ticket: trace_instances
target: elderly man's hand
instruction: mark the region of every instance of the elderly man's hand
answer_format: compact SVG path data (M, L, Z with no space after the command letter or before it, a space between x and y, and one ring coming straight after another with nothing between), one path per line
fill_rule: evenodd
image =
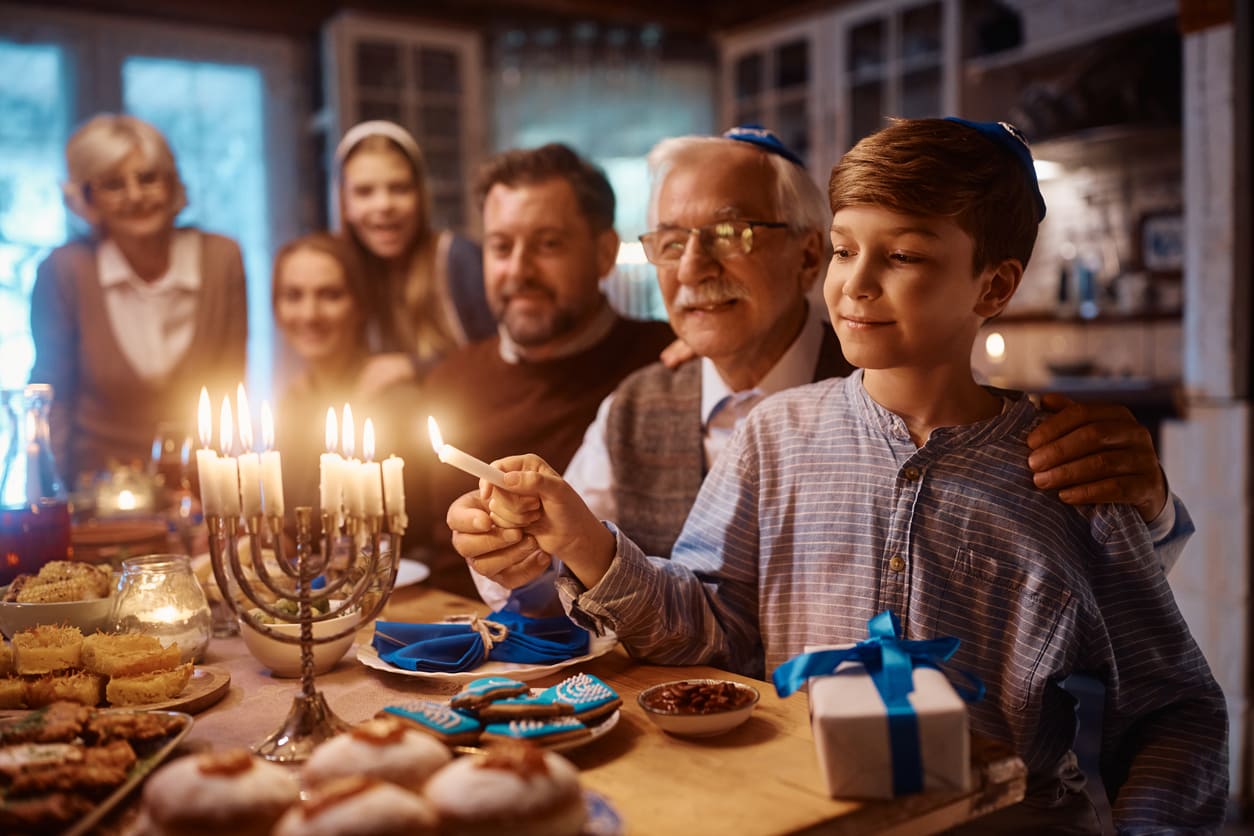
M534 513L532 505L538 501L538 516L525 524L524 531L533 537L543 552L559 557L585 586L591 587L598 583L612 561L616 550L615 537L590 510L575 490L554 470L538 456L528 454L499 460L493 463L505 473L506 490L493 488L486 502L493 520L530 518Z
M1028 462L1034 473L1034 483L1041 489L1058 490L1060 499L1069 504L1118 503L1133 504L1147 524L1160 513L1168 499L1165 481L1148 430L1137 422L1128 409L1117 405L1075 402L1060 394L1046 394L1042 400L1043 406L1054 413L1038 426L1026 439L1031 451Z
M508 589L516 589L534 580L546 571L551 562L549 555L541 550L533 537L514 527L504 528L496 526L492 521L482 492L468 492L453 502L446 515L446 521L452 532L452 545L473 570Z

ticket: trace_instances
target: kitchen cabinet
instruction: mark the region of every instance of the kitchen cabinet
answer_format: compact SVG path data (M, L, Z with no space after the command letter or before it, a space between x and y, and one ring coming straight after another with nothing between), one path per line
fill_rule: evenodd
M958 112L960 14L958 0L878 0L845 6L784 23L727 34L720 39L722 117L727 125L755 122L770 128L803 157L816 178L823 181L841 154L862 137L881 128L888 116L939 116Z
M339 210L334 191L334 150L344 132L362 120L383 119L402 125L415 136L427 164L434 227L474 233L478 223L471 196L472 175L480 159L484 143L480 40L475 31L402 22L345 12L332 19L323 29L323 47L326 108L321 121L326 131L326 162L331 193L328 204L333 214Z

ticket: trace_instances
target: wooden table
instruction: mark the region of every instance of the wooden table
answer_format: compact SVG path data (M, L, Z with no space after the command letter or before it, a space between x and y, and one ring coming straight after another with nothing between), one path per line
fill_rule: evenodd
M673 667L640 664L619 648L578 668L599 677L616 689L624 701L618 725L600 740L564 754L580 768L583 785L603 795L620 814L627 834L776 833L933 833L1011 804L1022 798L1026 774L1022 761L995 745L973 745L974 790L966 793L926 793L883 802L840 801L827 797L810 732L807 697L803 692L781 700L770 685L703 666ZM199 714L188 739L192 745L217 747L254 744L281 724L299 681L270 678L236 638L212 643L206 663L229 667L233 679L230 693L221 703ZM755 685L762 697L757 709L743 726L716 738L688 739L670 736L653 726L636 703L636 694L652 684L681 678L710 676L735 679ZM332 710L349 723L367 719L384 706L409 699L444 699L460 686L367 669L348 654L333 671L316 679ZM396 590L382 617L393 620L436 621L451 615L486 612L481 603L420 586ZM549 686L576 671L568 670L534 681ZM368 642L370 632L364 629L358 640Z

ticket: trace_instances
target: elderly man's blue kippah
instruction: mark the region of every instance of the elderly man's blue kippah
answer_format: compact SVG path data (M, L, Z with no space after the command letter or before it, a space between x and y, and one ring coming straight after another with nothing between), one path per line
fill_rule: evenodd
M768 152L782 157L797 165L805 167L802 159L782 142L779 137L769 130L757 124L747 124L734 127L726 131L722 137L754 145Z
M1012 152L1022 165L1026 171L1035 201L1038 215L1038 222L1044 219L1046 212L1046 205L1040 191L1033 158L1026 139L1018 128L1007 122L977 122L954 117L946 117L946 120L972 128L998 145Z

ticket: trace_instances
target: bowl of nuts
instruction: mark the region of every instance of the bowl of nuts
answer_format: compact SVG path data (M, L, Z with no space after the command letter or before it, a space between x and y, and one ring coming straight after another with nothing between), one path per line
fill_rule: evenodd
M759 692L752 686L731 680L709 679L686 679L659 684L642 691L637 698L637 702L651 721L664 731L675 735L695 737L713 736L729 731L745 722L752 713L760 698Z

